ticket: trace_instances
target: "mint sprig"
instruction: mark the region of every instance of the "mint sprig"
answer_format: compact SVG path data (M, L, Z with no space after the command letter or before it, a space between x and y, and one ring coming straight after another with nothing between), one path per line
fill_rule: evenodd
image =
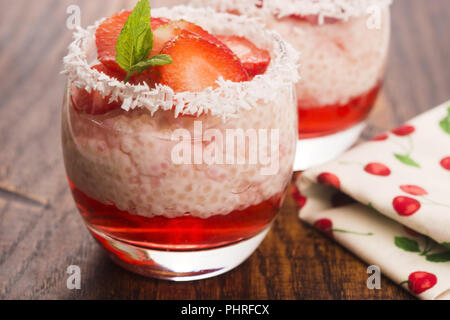
M153 33L151 27L151 9L148 0L140 0L128 18L118 38L116 46L116 61L121 68L128 72L124 82L127 83L132 75L141 73L148 68L152 66L172 64L172 58L168 55L156 55L150 58L151 51L153 47Z

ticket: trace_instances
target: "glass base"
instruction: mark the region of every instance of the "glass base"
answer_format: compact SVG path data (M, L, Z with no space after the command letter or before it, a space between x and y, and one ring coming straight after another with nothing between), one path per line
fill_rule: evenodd
M122 241L112 238L92 228L88 227L94 237L106 250L113 261L122 267L130 271L147 277L177 281L187 281L198 280L213 277L224 273L238 266L252 254L263 240L272 226L269 226L254 237L226 246L204 250L188 251L168 251L152 249L131 245Z
M353 145L357 140L367 124L364 122L343 131L322 137L298 140L297 145L296 157L294 164L294 171L300 171L308 169L308 168L322 164L336 157Z

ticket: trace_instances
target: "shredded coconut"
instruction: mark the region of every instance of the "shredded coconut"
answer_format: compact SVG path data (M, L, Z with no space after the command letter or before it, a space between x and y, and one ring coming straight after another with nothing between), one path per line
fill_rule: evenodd
M318 15L320 24L323 22L325 17L347 20L352 17L357 17L362 16L368 13L368 9L374 6L378 6L382 9L388 7L392 2L392 0L263 0L262 5L260 0L193 0L194 6L208 6L224 12L232 12L236 10L250 16L261 16L267 13L275 14L279 18L291 15L300 15L304 16L311 15Z
M218 13L210 8L195 8L184 6L178 6L171 8L160 8L152 10L152 17L166 17L170 19L184 19L198 24L213 34L235 35L244 36L252 40L257 46L267 49L271 54L272 60L265 74L256 76L252 81L244 82L233 82L222 79L218 80L219 87L215 89L209 88L197 93L193 92L184 92L176 93L168 86L158 85L154 88L149 88L147 84L139 85L126 84L90 68L92 62L96 60L95 31L104 19L85 29L78 27L74 35L74 40L69 46L68 53L64 60L64 68L62 73L68 75L69 79L75 85L88 91L95 90L101 93L103 97L110 96L111 101L122 100L122 109L127 111L137 108L147 108L153 115L156 111L174 109L174 116L185 115L198 115L207 113L211 115L221 117L224 121L228 118L238 117L241 110L248 110L253 106L258 105L257 101L270 101L279 89L299 80L297 61L299 57L297 51L284 41L279 34L273 31L266 30L257 18L251 18L224 13Z

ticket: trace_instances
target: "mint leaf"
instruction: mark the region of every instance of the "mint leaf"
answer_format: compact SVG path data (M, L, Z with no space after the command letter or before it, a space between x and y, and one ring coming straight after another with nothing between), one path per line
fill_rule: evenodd
M129 78L135 73L141 73L150 66L170 64L173 61L166 54L164 58L156 56L149 59L153 45L153 33L151 27L151 9L148 0L140 0L128 18L118 38L116 46L116 61L121 68L127 71L127 78L123 81L128 82Z
M445 118L441 120L439 124L442 130L446 133L450 135L450 106L447 110L448 114Z
M420 168L420 165L416 162L408 155L398 154L394 154L395 157L401 162L406 165L414 167Z
M142 61L138 63L131 67L131 72L135 72L139 74L141 74L143 71L151 66L164 65L173 63L172 62L172 58L168 55L156 55L145 61Z
M397 247L405 251L410 252L420 252L420 250L418 242L412 239L405 237L395 237L395 241L394 242Z
M445 252L430 254L426 256L426 260L432 262L449 262L450 260L450 251L447 251Z
M119 65L121 67L127 71L129 71L134 64L142 60L143 56L146 58L150 55L150 51L152 46L153 36L151 32L150 17L150 8L148 0L142 0L137 3L135 8L128 18L118 38L116 46L116 61ZM147 56L143 55L148 52Z
M150 58L148 61L149 62L151 66L162 65L171 64L172 62L172 57L171 59L170 55L164 54L159 54L161 55L156 55Z

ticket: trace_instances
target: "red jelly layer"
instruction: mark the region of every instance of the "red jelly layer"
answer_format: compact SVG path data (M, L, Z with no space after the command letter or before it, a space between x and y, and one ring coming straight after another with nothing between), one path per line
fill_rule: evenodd
M137 215L133 215L120 210L113 205L106 205L88 196L69 181L74 199L84 219L88 226L111 237L131 244L155 249L190 250L212 248L222 246L250 238L268 227L275 217L281 205L285 192L279 194L257 205L251 206L243 210L237 210L225 215L216 215L206 219L194 217L188 214L176 218L156 217L149 218Z
M344 130L361 122L367 117L375 102L381 87L381 83L366 93L352 99L346 105L338 104L312 107L310 106L302 106L302 101L298 100L299 124L299 133L300 139L314 138L329 135Z

